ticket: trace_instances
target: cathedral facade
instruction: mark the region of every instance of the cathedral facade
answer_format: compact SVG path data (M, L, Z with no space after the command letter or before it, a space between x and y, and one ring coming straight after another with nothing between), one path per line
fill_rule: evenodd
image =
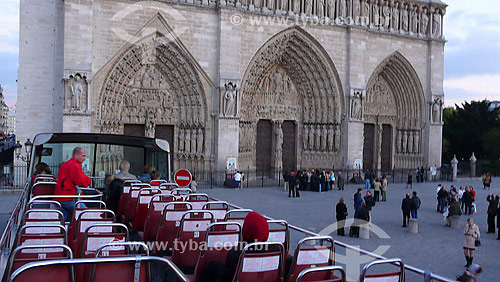
M418 0L184 0L177 1L97 0L71 0L35 1L21 0L20 66L18 83L17 134L22 142L40 132L101 132L164 138L171 143L174 168L209 169L223 170L234 159L238 168L259 170L345 167L383 170L441 165L444 43L442 28L446 5L440 1Z

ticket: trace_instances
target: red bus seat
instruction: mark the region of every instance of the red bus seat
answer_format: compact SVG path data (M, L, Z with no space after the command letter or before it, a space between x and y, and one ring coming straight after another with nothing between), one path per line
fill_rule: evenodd
M176 188L172 190L172 195L177 196L178 196L182 197L183 201L186 201L187 196L192 193L191 189L189 188L181 187L183 188Z
M78 200L75 204L75 206L73 210L71 219L68 228L68 234L71 239L73 235L76 227L76 223L80 214L85 210L89 209L87 206L91 204L100 206L96 209L106 209L106 205L103 201L97 200ZM87 216L91 216L89 213ZM96 208L91 208L94 209Z
M148 215L149 208L151 200L153 196L160 193L160 190L155 188L144 188L139 191L137 203L135 210L134 219L131 225L132 229L135 230L143 231L146 219Z
M207 194L203 193L193 193L188 195L187 196L185 200L185 201L191 203L194 210L201 210L206 203L209 202L209 198Z
M148 184L144 183L139 184L133 183L131 188L129 192L128 199L126 203L124 214L122 222L126 224L130 223L128 222L133 222L137 205L137 204L139 193L142 189L146 188L150 188L152 187Z
M48 195L54 195L55 188L56 186L56 182L52 181L38 181L40 182L35 182L32 187L32 192L33 196Z
M79 255L84 237L85 231L90 226L94 224L99 224L101 223L110 224L115 222L115 217L114 213L110 210L102 209L87 209L82 211L79 215L78 219L75 226L74 233L70 239L70 246L72 249L75 256Z
M389 281L404 281L405 273L404 264L401 259L385 259L383 260L376 260L372 262L365 265L362 270L359 281L361 282L378 280ZM378 271L374 273L370 269L376 268L382 265L390 265L398 267L398 269L387 273L384 267L385 272L380 272Z
M163 211L162 219L157 235L156 240L158 244L157 248L152 251L155 253L165 253L170 254L172 250L173 241L176 239L180 225L181 220L184 213L189 210L193 210L191 204L187 202L174 202L170 203L167 203Z
M287 221L282 220L268 220L269 228L269 236L267 242L277 242L282 243L285 249L285 258L288 257L290 240L290 232Z
M172 261L181 269L188 273L192 273L193 272L199 257L201 251L200 248L201 244L204 240L206 231L210 225L214 222L214 216L210 211L204 210L190 210L183 214L176 239L176 246L188 246L187 248L183 249L174 248L172 255Z
M290 268L289 274L286 278L286 282L295 282L299 274L304 270L313 267L331 266L335 265L334 258L335 251L333 238L329 236L318 236L316 237L308 237L300 240L295 250L294 256ZM320 271L308 274L307 278L303 278L303 281L319 281L328 280L330 275L327 273ZM314 245L310 244L306 246L309 243L320 243L320 245L316 244Z
M164 194L157 194L152 196L148 210L148 213L145 222L144 226L143 241L155 241L162 219L162 213L167 203L175 201L175 199L173 196Z
M221 222L219 223L212 223L207 229L204 240L205 246L201 251L195 268L193 281L197 282L210 262L215 261L225 264L227 254L230 249L237 246L242 242L242 235L241 231L242 227L239 223L233 222Z
M68 243L66 231L65 227L63 225L55 224L34 224L32 225L26 225L22 226L20 232L17 237L15 244L15 246L36 245L61 244L66 244Z
M226 214L229 209L229 206L227 202L223 201L211 201L213 202L208 202L203 206L203 210L210 210L214 215L216 222L223 222Z
M257 242L249 244L244 248L239 260L236 272L232 282L252 282L256 281L263 282L283 282L284 256L284 248L281 243L271 242ZM266 250L266 247L268 251L262 252L253 252L252 249L261 250Z
M25 212L21 222L21 226L25 225L34 224L56 224L65 225L64 220L64 216L60 210L52 209L30 209Z
M240 224L242 227L245 217L253 210L249 209L233 209L235 210L230 210L226 212L224 219L225 222L236 222ZM237 225L230 225L226 227L229 228L237 228Z
M299 273L297 277L297 282L313 281L330 282L347 282L345 270L340 266L324 266L322 267L315 267L306 269ZM314 276L315 277L324 277L327 279L319 280L315 280ZM340 272L340 276L335 276L334 273L336 271Z
M27 210L34 209L51 209L62 210L62 208L60 202L52 200L31 200L28 204Z

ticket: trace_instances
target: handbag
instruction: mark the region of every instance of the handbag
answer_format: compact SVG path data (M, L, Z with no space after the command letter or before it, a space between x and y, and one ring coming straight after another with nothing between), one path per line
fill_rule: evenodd
M479 239L475 239L475 245L476 247L481 246L481 243Z

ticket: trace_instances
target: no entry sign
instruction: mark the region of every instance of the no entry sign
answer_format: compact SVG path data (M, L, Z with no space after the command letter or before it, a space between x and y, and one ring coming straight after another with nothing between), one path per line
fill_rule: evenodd
M192 176L189 170L185 169L181 169L177 170L174 176L174 180L179 186L180 187L185 187L189 186L192 180Z

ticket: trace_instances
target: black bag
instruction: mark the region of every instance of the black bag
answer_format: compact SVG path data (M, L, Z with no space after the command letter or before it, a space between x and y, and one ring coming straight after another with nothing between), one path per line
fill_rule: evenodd
M476 239L475 241L475 245L476 247L481 246L481 243L479 239Z

